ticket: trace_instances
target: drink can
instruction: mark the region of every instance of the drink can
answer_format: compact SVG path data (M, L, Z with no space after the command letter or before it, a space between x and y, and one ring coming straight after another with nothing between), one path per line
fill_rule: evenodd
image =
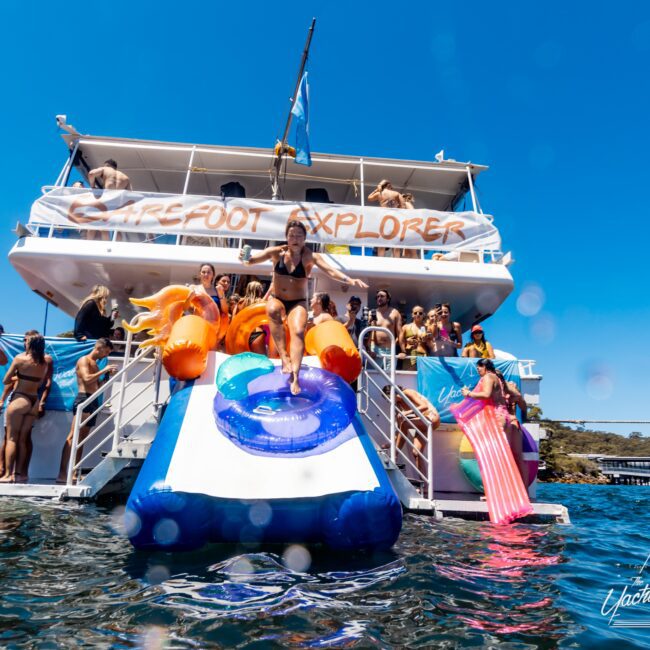
M252 247L249 245L244 245L242 248L242 256L241 258L243 262L249 261L252 253Z

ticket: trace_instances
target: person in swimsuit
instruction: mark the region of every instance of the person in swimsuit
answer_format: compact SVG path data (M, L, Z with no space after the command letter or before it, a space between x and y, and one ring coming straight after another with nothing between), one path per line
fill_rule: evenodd
M48 372L48 365L45 359L45 341L42 336L38 335L29 338L26 345L26 352L19 354L15 357L4 378L4 385L13 385L14 388L6 414L6 424L7 430L4 454L5 462L5 474L0 478L0 482L25 482L28 476L18 473L18 469L24 466L27 453L27 437L33 423L33 415L36 411L39 400L38 391L45 379Z
M312 315L309 321L309 326L315 326L323 322L334 320L330 310L332 302L329 295L325 292L315 292L312 297L310 304Z
M92 351L78 360L75 367L79 392L73 405L73 417L69 434L64 444L61 457L59 474L57 478L57 483L66 483L78 406L98 390L102 377L106 379L117 370L117 366L109 365L102 369L98 367L97 361L108 357L114 347L108 338L100 338L96 342ZM95 399L83 409L82 414L84 425L80 427L78 440L79 446L83 442L96 422L97 414L87 420L89 416L100 408L99 400ZM80 461L82 450L78 449L75 463Z
M427 328L431 335L429 346L429 352L430 356L447 357L454 357L458 356L458 351L462 346L462 328L458 322L452 322L450 317L451 311L448 303L438 305L428 312Z
M391 307L392 296L387 289L379 289L376 293L376 308L370 312L369 325L386 328L391 331L397 341L402 328L402 318L400 312L395 308ZM390 337L383 332L377 331L373 331L369 339L369 353L386 372L391 372L391 344Z
M281 360L283 372L290 374L290 389L293 395L300 394L299 373L304 353L304 336L307 319L307 282L315 265L331 278L347 285L367 288L367 284L361 280L351 278L344 273L330 266L319 253L315 253L305 245L306 237L306 229L302 221L290 220L285 228L286 244L267 248L261 252L253 254L248 260L244 260L244 249L240 251L239 257L244 265L257 264L270 260L274 263L270 295L267 305L271 333ZM283 322L286 318L290 334L290 349L287 353Z
M508 403L508 392L506 383L500 377L492 361L488 359L480 359L477 363L477 370L480 377L479 381L473 390L463 386L461 391L464 397L483 400L494 407L498 421L505 433L515 461L519 469L523 481L527 481L527 470L523 458L522 435L521 429L512 421L517 419L511 414Z
M404 325L399 334L399 343L402 353L399 355L402 360L402 369L413 371L417 369L417 356L427 356L427 344L432 335L426 329L424 316L425 314L423 306L415 305L412 311L412 322Z
M418 416L397 391L395 393L396 423L397 433L396 446L400 451L404 445L407 436L411 436L413 441L413 455L414 463L419 472L423 472L423 467L421 455L426 445L428 425ZM440 424L440 417L437 410L428 399L416 390L397 386L431 424L434 431ZM382 388L382 391L390 401L391 387L389 383Z
M193 295L201 297L209 296L213 302L215 307L212 311L208 302L205 304L206 310L206 317L213 322L217 322L221 314L228 314L229 310L229 305L225 293L224 284L215 282L216 274L214 266L209 263L204 263L200 265L199 276L200 284L196 285L189 285ZM227 277L229 281L229 276L220 276L220 278Z
M264 302L264 286L258 281L251 281L247 284L244 296L238 303L236 307L233 311L233 318L235 314L249 306ZM259 354L268 355L267 347L269 331L268 327L265 325L255 329L249 336L249 345L250 351Z
M48 368L45 378L38 390L38 403L30 413L24 417L23 426L26 437L26 453L20 457L16 467L17 480L26 480L33 450L32 435L33 422L37 419L45 416L45 405L51 389L53 372L53 359L48 353L44 357ZM0 412L19 380L15 374L13 383L5 384L3 393L0 399ZM24 333L24 348L27 353L29 340L32 336L39 335L39 331L31 329ZM4 475L5 436L0 449L0 476Z
M494 359L495 357L494 351L491 344L485 339L485 335L482 326L477 324L471 328L471 342L467 343L463 349L462 356L468 358L479 358Z
M394 190L390 181L383 179L377 186L375 190L368 195L368 201L378 201L381 207L390 209L395 208L402 209L406 208L406 204L402 195L398 192ZM396 249L388 249L384 247L377 247L377 256L388 256L392 253L394 257L398 257L402 254Z

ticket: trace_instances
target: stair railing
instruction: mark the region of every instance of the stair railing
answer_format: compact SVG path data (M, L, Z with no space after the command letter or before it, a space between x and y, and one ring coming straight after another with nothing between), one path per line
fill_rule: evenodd
M431 423L400 388L396 385L396 371L395 338L391 331L386 328L371 326L364 329L359 336L359 349L362 360L362 371L359 377L357 397L359 413L366 414L370 404L379 412L382 422L367 419L381 437L390 443L390 460L397 466L398 456L407 465L411 467L423 485L428 499L433 501L433 428ZM390 357L385 357L389 362L389 375L386 370L367 350L365 345L366 337L374 332L381 332L389 338L391 352ZM417 449L408 435L410 429L415 429L415 435L421 435L419 429L413 424L413 419L418 420L426 427L426 455ZM412 459L417 457L426 462L427 468L426 475ZM378 402L369 394L372 386L385 398ZM396 405L396 394L405 403L411 414ZM398 448L397 443L398 428L401 439L405 444L402 449ZM386 396L381 388L386 385L390 385L390 396ZM404 451L404 447L410 451L410 455ZM377 378L383 382L381 387ZM374 377L369 371L374 371ZM385 411L387 405L389 410ZM399 428L396 421L400 423Z
M121 433L125 427L149 407L153 406L153 413L157 416L158 409L157 398L160 379L160 355L154 355L155 347L138 348L131 358L132 340L132 333L128 332L124 353L124 366L105 382L91 395L79 404L74 415L74 427L66 483L72 485L75 471L80 470L84 462L107 443L112 438L111 451L115 451L121 442ZM102 422L91 430L84 440L79 440L80 429L111 403L104 403L87 416L83 412L86 407L100 396L110 395L110 391L119 385L115 407ZM135 412L126 421L122 418L124 411L148 390L152 392L152 400L146 400L143 406ZM128 389L144 374L155 367L152 379L133 394L126 395ZM87 449L91 441L96 441L103 430L105 435L76 462L76 454ZM141 366L133 376L128 377L129 371L137 366ZM106 428L112 423L112 428L106 434Z

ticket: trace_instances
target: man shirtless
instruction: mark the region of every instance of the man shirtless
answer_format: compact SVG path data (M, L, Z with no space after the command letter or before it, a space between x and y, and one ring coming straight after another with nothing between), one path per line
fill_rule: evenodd
M402 195L398 192L392 189L392 184L387 180L381 180L377 187L368 197L368 201L378 201L382 208L406 208L406 203ZM377 256L391 256L386 252L389 250L384 247L377 247ZM394 256L398 257L397 253L398 249L392 249Z
M397 433L396 448L401 451L407 436L413 436L413 456L415 465L418 471L423 472L422 454L426 444L426 439L429 422L434 430L440 425L440 417L437 410L428 399L416 390L397 386L426 419L428 423L424 422L398 392L395 390L396 424ZM390 400L391 386L387 385L381 390Z
M76 373L79 392L73 405L73 418L70 431L63 447L57 483L66 483L68 467L74 433L77 407L91 395L98 390L102 376L114 374L118 367L114 365L109 365L100 370L96 362L105 358L111 353L113 346L109 339L102 337L97 340L93 349L89 354L82 357L76 362ZM80 427L79 432L78 445L85 439L96 422L97 414L95 414ZM99 400L95 399L85 407L82 413L84 419L99 409ZM80 448L77 452L76 462L80 461L81 454Z
M402 328L402 319L398 310L390 307L391 297L390 293L384 289L379 289L376 294L376 309L371 312L370 319L370 325L387 328L391 332L397 341L400 332ZM388 373L390 371L391 353L390 338L383 332L376 331L372 333L369 352Z
M132 189L130 180L128 176L117 169L117 163L113 159L109 159L104 162L104 165L92 170L87 174L91 189L96 186L96 181L101 181L104 190L115 189L123 189L130 190Z

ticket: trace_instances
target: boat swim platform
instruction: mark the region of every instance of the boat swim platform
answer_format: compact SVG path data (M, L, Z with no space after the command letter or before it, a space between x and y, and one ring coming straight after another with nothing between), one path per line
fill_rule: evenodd
M402 471L389 460L384 452L379 453L392 485L400 501L405 512L433 516L437 521L449 517L453 517L470 520L485 521L489 520L488 506L482 494L466 492L451 492L437 491L432 500L421 495L411 481L404 475ZM530 501L534 511L529 515L516 519L521 523L550 523L571 524L568 508L560 504L553 504Z

